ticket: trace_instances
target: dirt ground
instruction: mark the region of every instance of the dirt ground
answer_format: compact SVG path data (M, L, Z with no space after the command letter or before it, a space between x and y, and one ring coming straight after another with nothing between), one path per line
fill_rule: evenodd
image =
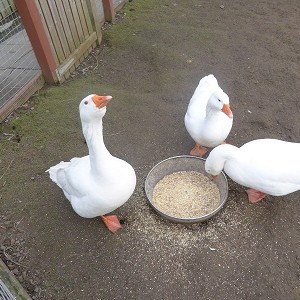
M120 14L121 20L104 32L103 42L82 64L71 79L61 86L46 87L1 125L0 148L1 257L34 299L94 299L261 299L292 300L300 299L300 244L299 191L284 197L269 197L253 206L248 202L244 188L229 180L229 197L223 210L208 222L189 226L177 225L163 220L148 206L143 188L146 175L157 162L174 155L188 154L193 142L184 128L183 118L190 98L201 77L213 73L224 91L229 95L234 116L234 124L227 141L238 146L253 139L269 137L300 143L299 106L300 77L299 52L300 1L296 0L253 1L165 0L133 0L127 4ZM112 154L129 162L135 168L138 180L135 192L129 201L115 212L123 221L123 227L115 236L106 230L100 219L84 219L75 214L62 192L48 177L44 170L60 161L87 154L79 120L78 105L81 99L91 93L105 93L113 96L104 120L104 137L106 145ZM289 153L282 153L282 159Z

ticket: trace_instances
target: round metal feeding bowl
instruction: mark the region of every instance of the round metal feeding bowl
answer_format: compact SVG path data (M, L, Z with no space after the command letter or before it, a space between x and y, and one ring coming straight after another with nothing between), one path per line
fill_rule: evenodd
M198 217L192 218L180 218L169 215L163 212L156 207L152 201L153 191L157 183L165 176L171 174L175 172L186 171L194 171L199 172L207 176L209 175L205 171L205 160L199 157L185 155L179 156L171 157L160 162L151 169L146 178L145 183L145 191L150 204L161 216L171 221L179 223L191 223L202 222L210 218L218 212L224 205L228 195L228 185L226 177L223 171L217 178L216 183L218 187L220 194L220 201L218 206L214 210L207 214Z

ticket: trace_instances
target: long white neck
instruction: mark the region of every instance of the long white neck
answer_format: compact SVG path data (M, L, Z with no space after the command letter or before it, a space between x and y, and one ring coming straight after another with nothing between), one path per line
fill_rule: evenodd
M241 154L240 149L237 147L233 145L227 144L223 144L219 146L212 150L213 154L212 159L217 160L221 169L225 168L226 170L226 164L229 163L231 164L239 161Z
M99 174L105 169L108 163L112 156L105 146L103 139L103 130L102 119L100 122L99 120L87 123L82 123L82 128L85 139L89 150L90 164L92 173Z
M220 156L224 158L225 160L228 159L235 158L240 156L240 149L237 147L233 145L229 144L223 144L219 146L218 145L218 150L215 150L220 152Z

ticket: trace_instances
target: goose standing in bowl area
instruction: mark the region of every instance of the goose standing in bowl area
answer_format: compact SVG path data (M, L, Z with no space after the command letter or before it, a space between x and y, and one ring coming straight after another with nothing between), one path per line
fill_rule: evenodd
M300 143L295 143L283 141L275 139L259 139L248 142L239 148L228 144L220 145L211 151L205 163L206 172L214 176L218 175L223 169L231 179L239 184L251 188L246 191L250 202L255 203L263 199L267 194L275 196L282 196L296 191L300 189Z
M100 216L109 230L115 233L121 226L119 220L115 215L105 216L104 215L113 211L125 203L130 197L134 191L136 184L136 177L135 172L131 165L124 161L111 155L104 144L103 135L102 119L106 112L106 106L112 97L108 96L89 95L80 102L79 108L83 134L87 143L89 155L79 158L73 158L68 162L61 162L48 170L51 179L63 190L64 194L71 204L76 213L82 217L89 218Z
M190 152L191 155L199 156L202 157L207 151L207 147L213 148L224 142L231 130L233 121L233 115L229 103L229 97L219 86L215 77L211 74L201 79L189 103L187 111L184 120L186 129L196 144L194 148Z

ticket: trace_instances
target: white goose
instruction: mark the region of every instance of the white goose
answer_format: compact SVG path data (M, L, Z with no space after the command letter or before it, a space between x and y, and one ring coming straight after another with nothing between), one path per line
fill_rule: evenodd
M108 96L89 95L82 100L79 106L80 115L83 133L86 140L89 151L89 155L79 158L72 158L70 162L61 162L48 170L51 179L61 188L77 214L86 218L91 218L100 216L110 231L116 232L121 226L116 215L104 216L104 215L113 211L125 203L131 197L136 185L136 177L135 172L131 165L124 161L111 155L104 144L103 137L102 119L106 112L106 106L112 97Z
M233 115L230 108L228 95L220 88L216 79L213 75L208 75L201 79L189 103L185 118L185 126L188 132L195 142L196 144L194 148L190 151L190 155L203 156L207 151L207 147L214 147L224 142L231 130L233 121Z
M247 143L239 148L228 144L221 145L213 149L209 155L205 163L206 172L214 176L218 175L223 169L230 178L239 184L251 188L246 191L250 202L255 203L261 200L268 194L275 196L285 195L296 191L300 189L300 143L294 143L273 139L258 139Z

